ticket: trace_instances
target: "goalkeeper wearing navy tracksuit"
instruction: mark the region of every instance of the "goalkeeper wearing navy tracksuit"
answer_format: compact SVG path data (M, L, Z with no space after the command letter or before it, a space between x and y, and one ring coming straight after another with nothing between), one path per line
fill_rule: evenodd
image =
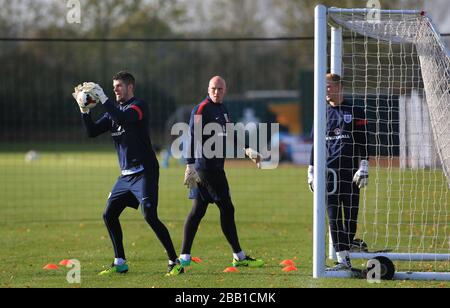
M348 269L352 268L349 255L349 251L357 230L357 223L359 206L360 189L368 185L368 172L367 129L367 120L363 108L352 105L350 101L344 100L341 76L334 74L327 74L327 126L326 130L327 158L327 168L335 171L337 176L337 191L333 194L328 194L327 201L328 217L333 244L339 261L334 270ZM308 174L308 183L313 191L314 169L313 165L314 149L311 154L311 159ZM333 173L328 173L327 189L330 193L333 189Z
M98 121L94 122L89 114L89 109L80 107L82 114L82 120L89 136L94 137L107 132L111 134L118 156L121 173L108 198L103 217L114 248L115 258L111 267L100 273L102 275L114 273L124 273L128 271L123 243L123 236L119 217L126 207L138 208L140 204L143 216L155 233L167 252L169 260L169 272L174 267L177 257L171 238L167 229L157 216L158 198L159 166L153 149L149 133L149 113L147 104L141 100L134 97L135 79L129 72L120 72L113 77L113 84L118 106L106 97L99 85L94 84L95 88L89 89L87 93L102 103L106 111Z
M190 156L187 160L187 166L185 174L185 184L190 190L189 198L192 199L192 209L185 222L184 231L184 236L180 258L180 265L175 266L171 274L177 275L183 272L183 268L190 265L191 259L191 248L199 225L206 212L209 203L215 203L220 211L220 219L222 231L231 247L233 252L233 266L260 267L264 265L264 261L247 256L241 248L238 237L234 215L235 211L231 198L228 182L224 171L226 136L226 124L231 122L229 113L222 102L226 92L226 84L223 78L216 76L210 80L207 98L192 110L190 124L191 136ZM204 129L206 125L212 123L221 125L221 132L214 132L223 142L223 157L205 155L206 150L202 145L214 134L197 136L194 127L196 123ZM200 148L202 146L202 155L194 155Z

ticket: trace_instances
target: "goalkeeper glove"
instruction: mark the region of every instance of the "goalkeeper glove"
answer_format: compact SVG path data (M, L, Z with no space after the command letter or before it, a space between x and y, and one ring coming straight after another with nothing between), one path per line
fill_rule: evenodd
M72 93L72 95L77 103L80 109L80 112L85 114L89 114L90 110L90 109L84 106L84 103L85 102L81 101L81 96L79 96L79 93L83 90L83 86L85 85L79 84L74 89L74 93Z
M353 178L353 181L360 189L366 187L368 184L368 176L369 162L366 160L361 160L359 169L358 170L355 174Z
M195 164L187 164L185 172L184 185L186 185L189 189L197 187L197 184L201 182L200 177L199 177L194 165Z
M103 105L108 99L108 98L104 93L103 89L97 84L92 82L91 82L84 84L84 90L87 94L92 95L92 96L95 100L100 101Z
M262 157L260 153L259 153L255 150L251 148L246 148L245 150L245 154L256 164L258 168L261 168L261 161Z
M314 183L313 185L314 179L314 168L311 164L308 169L308 185L311 192L314 192Z

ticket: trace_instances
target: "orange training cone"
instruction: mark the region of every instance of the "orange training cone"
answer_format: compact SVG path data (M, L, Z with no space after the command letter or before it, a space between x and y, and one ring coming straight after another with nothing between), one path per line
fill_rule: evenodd
M289 259L285 260L283 260L280 264L280 265L285 267L290 266L295 266L295 262Z
M59 265L67 267L67 266L71 264L70 260L66 259L65 259L61 261L60 260Z
M286 272L296 271L299 269L294 266L287 266L285 267L281 270L285 272L288 273Z
M239 272L239 270L235 267L228 267L222 272L231 273Z
M191 260L195 263L202 263L203 262L202 259L201 259L198 257L192 257Z
M58 268L59 267L55 264L50 263L48 264L47 265L43 267L43 269L48 270L57 270Z

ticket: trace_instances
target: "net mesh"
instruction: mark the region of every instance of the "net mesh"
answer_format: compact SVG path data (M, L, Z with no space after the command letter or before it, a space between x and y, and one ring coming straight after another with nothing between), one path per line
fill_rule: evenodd
M405 253L424 253L446 254L450 252L449 212L450 152L448 133L450 129L449 55L430 19L424 14L383 13L378 20L368 20L366 12L330 12L331 24L343 27L343 74L345 95L353 104L364 108L368 121L368 149L371 157L368 188L362 191L357 235L367 243L370 251L389 251ZM419 270L450 271L450 262L407 262L405 270Z

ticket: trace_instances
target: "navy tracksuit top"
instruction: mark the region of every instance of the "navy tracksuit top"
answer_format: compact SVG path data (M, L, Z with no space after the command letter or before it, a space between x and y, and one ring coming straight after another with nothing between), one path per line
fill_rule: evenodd
M187 160L188 164L195 164L196 170L212 171L224 169L225 156L226 150L226 124L231 122L231 118L227 109L223 103L214 103L208 95L202 102L193 108L191 114L189 126L190 126L190 156ZM222 128L223 132L219 133L222 138L223 144L223 155L220 157L215 157L209 158L205 157L204 151L202 151L202 155L199 154L200 142L196 144L196 140L201 141L202 148L207 139L211 137L214 134L219 132L212 132L212 134L200 136L194 136L194 123L200 124L200 115L201 117L201 123L202 131L205 126L210 123L218 123Z
M149 133L149 112L147 104L143 101L134 97L122 104L117 105L108 99L103 105L106 111L100 119L94 123L89 114L82 114L82 119L90 137L95 137L105 132L109 131L118 154L119 165L121 170L130 170L139 166L143 166L147 170L159 170L158 162L154 151Z
M327 167L335 169L343 168L346 169L357 169L361 159L368 160L367 123L366 115L363 108L353 105L345 99L341 105L334 107L328 104L327 109L326 145L327 149ZM313 165L314 157L314 150L311 154L310 164Z

